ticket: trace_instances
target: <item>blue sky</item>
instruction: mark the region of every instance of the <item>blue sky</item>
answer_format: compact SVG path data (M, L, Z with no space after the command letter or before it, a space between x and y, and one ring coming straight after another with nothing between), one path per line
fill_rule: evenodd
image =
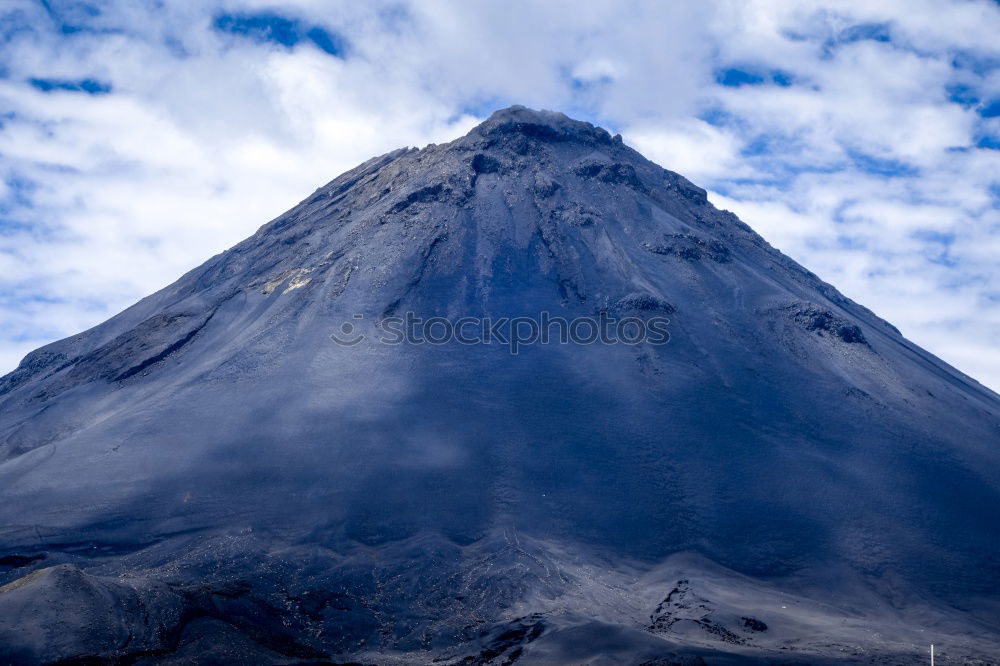
M28 350L96 324L244 237L347 168L396 147L446 141L461 135L496 108L515 103L558 110L601 124L656 161L709 189L713 202L738 214L776 246L898 326L907 336L996 390L1000 384L1000 4L987 0L677 2L406 2L334 3L317 0L94 1L5 0L0 11L0 370L10 370Z

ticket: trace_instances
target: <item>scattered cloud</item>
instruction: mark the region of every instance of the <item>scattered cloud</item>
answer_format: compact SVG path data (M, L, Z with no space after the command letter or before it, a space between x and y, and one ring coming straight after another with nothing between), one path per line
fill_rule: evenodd
M26 351L99 322L242 238L334 176L377 153L456 138L494 109L514 103L562 110L605 126L658 162L708 188L715 203L734 211L778 247L895 324L910 338L996 389L1000 383L1000 166L1000 6L990 0L837 0L716 0L707 3L579 2L514 3L384 0L368 3L244 0L163 3L120 0L8 0L0 12L0 372L12 368Z

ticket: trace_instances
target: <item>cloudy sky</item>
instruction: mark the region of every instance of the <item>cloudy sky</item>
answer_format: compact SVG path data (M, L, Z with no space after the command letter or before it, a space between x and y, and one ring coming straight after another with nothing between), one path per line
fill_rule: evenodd
M238 241L347 168L396 147L450 141L497 109L515 103L560 110L607 127L655 161L709 189L714 204L734 211L783 251L898 326L905 335L996 390L1000 389L1000 4L992 0L934 0L646 2L391 1L373 2L218 0L4 0L0 5L0 373L12 369L27 351L96 324Z

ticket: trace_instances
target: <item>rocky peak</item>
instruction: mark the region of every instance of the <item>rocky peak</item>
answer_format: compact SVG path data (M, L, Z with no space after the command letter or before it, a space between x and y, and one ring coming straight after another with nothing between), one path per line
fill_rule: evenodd
M496 141L514 135L520 135L532 140L555 143L573 141L603 145L611 144L615 139L605 130L590 123L572 119L560 112L530 109L519 105L515 105L495 112L489 118L474 129L472 134Z

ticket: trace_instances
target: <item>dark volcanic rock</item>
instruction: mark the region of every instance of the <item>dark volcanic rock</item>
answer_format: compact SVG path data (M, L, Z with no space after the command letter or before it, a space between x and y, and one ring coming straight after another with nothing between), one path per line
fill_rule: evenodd
M107 322L30 354L0 385L0 663L518 663L920 663L931 640L957 664L1000 654L998 538L1000 531L1000 401L997 396L900 336L897 330L776 250L732 214L712 207L704 190L654 164L603 130L559 114L507 108L451 144L392 151L338 177L246 240ZM592 317L609 314L646 321L669 314L669 344L527 344L514 356L504 344L384 344L377 323L389 313L430 318ZM361 336L354 345L332 342L345 331Z
M728 247L718 240L707 240L699 236L691 234L666 234L664 238L664 243L655 245L644 244L645 248L656 254L676 256L689 261L699 261L706 257L718 263L726 263L732 260Z
M786 308L794 320L807 330L815 333L820 336L831 335L843 342L851 344L862 344L868 346L867 341L859 326L848 321L844 318L835 314L830 310L806 303L796 303Z

